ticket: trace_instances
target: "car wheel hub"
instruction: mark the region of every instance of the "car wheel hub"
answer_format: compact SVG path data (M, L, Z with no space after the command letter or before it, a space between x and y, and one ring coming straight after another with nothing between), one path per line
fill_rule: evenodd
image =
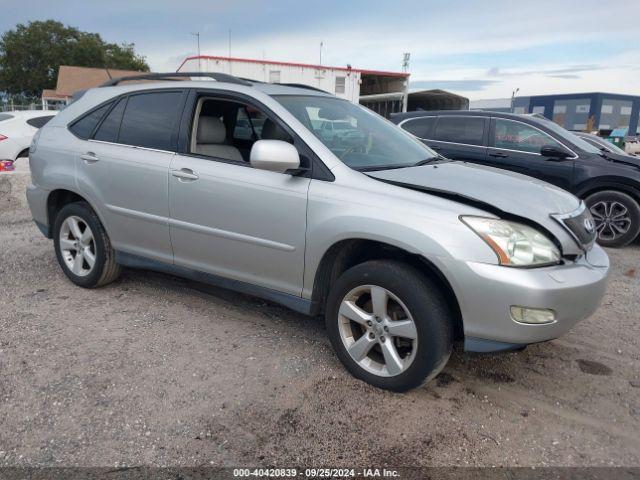
M60 230L59 241L61 255L67 268L76 275L81 276L85 276L91 273L95 264L96 256L96 249L94 237L92 231L87 223L79 217L75 216L71 216L64 220Z
M387 289L372 285L364 285L355 288L348 293L341 302L338 321L340 337L348 353L355 362L367 372L380 376L389 377L398 375L407 370L415 358L418 344L416 324L408 309L400 299Z
M595 203L590 207L590 211L594 218L597 235L599 240L609 241L613 240L627 233L631 226L631 220L629 211L622 203L615 201L600 201Z

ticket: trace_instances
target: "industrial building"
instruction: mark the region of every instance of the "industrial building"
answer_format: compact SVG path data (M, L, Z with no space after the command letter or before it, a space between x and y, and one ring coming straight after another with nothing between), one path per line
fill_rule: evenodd
M320 89L355 103L359 103L388 118L393 113L416 110L459 109L468 109L468 99L442 90L431 90L409 91L409 73L372 70L354 68L349 65L342 67L276 61L202 55L186 58L177 70L181 72L208 72L225 73L240 77L269 83L300 84Z
M599 131L607 136L612 130L620 128L629 130L627 135L634 136L640 134L639 116L640 112L640 96L595 92L593 93L581 93L516 97L513 101L509 98L472 101L470 105L470 110L487 110L520 113L535 113L543 115L569 130L580 131Z

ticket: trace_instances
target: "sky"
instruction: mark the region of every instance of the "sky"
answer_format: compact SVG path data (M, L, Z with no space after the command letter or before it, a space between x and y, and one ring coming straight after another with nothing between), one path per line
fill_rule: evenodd
M153 71L175 71L185 57L196 54L196 37L190 33L200 32L201 54L207 54L308 63L318 63L322 44L322 64L334 66L351 65L355 68L401 71L402 53L410 52L411 88L441 88L466 96L472 100L509 97L516 88L521 96L544 94L600 91L640 95L640 0L511 0L400 0L379 2L374 0L302 0L296 1L260 0L111 0L107 2L91 0L1 0L0 33L32 20L54 19L83 30L100 33L108 42L134 43L137 52L145 56Z

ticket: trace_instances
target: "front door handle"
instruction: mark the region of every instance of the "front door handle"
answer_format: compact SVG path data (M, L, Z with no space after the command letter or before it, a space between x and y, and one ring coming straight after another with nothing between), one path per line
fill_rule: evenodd
M497 152L493 153L489 153L489 156L499 158L507 158L508 156L509 155L500 152Z
M86 153L81 155L80 157L84 162L88 164L97 162L99 159L95 153L93 152L88 152Z
M181 181L194 181L198 179L199 175L194 171L188 168L182 168L180 169L175 169L171 171L172 175L177 178Z

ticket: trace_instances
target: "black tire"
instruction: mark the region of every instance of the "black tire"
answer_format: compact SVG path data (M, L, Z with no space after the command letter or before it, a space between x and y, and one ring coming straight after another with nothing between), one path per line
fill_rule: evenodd
M598 233L597 242L601 245L607 247L623 247L629 244L637 237L640 232L640 207L637 202L633 198L626 194L618 191L607 190L594 193L586 198L585 202L593 215ZM621 212L623 207L628 212L624 215L628 218L629 223L624 222L617 225L620 227L628 227L624 233L618 232L611 223L606 224L606 219L602 217L605 205L621 205L614 212Z
M75 284L84 288L96 288L107 284L117 279L121 272L121 266L115 262L115 253L111 245L108 235L98 217L90 205L85 202L78 202L65 205L56 216L53 231L55 253L59 263L66 276ZM90 228L93 235L93 247L95 255L95 262L90 272L83 276L75 274L65 262L60 244L60 232L66 219L73 216L78 217Z
M326 316L325 320L329 338L338 357L350 373L355 377L379 388L400 392L421 386L433 378L443 369L451 354L453 341L453 320L452 315L444 300L440 287L416 269L401 262L389 260L376 260L366 262L349 269L340 276L332 288L327 301ZM339 312L342 301L350 291L364 285L373 285L381 287L392 293L406 306L414 320L417 333L417 346L413 360L405 370L394 376L383 376L372 373L359 365L350 355L341 337Z

